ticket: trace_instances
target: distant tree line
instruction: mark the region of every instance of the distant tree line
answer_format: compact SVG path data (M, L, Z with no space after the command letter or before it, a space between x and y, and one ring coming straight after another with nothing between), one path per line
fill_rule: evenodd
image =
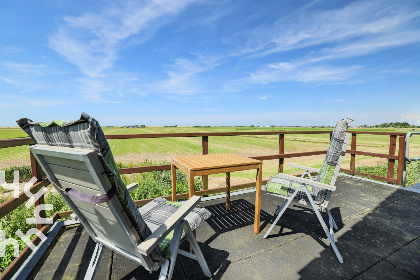
M412 125L406 122L392 122L388 123L384 123L379 125L370 126L370 127L379 128L387 128L391 127L396 128L414 128L417 126L413 125ZM367 127L367 125L364 125L364 127Z

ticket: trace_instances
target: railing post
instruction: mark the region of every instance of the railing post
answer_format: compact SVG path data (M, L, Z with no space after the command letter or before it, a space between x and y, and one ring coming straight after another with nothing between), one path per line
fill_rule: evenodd
M30 153L31 169L32 177L36 177L38 181L42 180L42 169L31 152ZM35 207L45 204L44 194L35 201ZM46 215L45 210L41 210L39 213L39 218L44 219L46 218ZM36 227L37 229L41 229L43 225L37 221L36 222Z
M402 185L403 175L405 160L405 137L407 136L399 136L398 154L398 158L397 177L397 185Z
M396 149L396 140L397 136L395 135L390 135L390 136L389 155L391 156L395 155ZM394 173L395 159L388 159L388 170L387 177L388 179L393 179L394 175ZM387 181L390 182L389 180Z
M355 171L355 164L356 154L351 153L350 168L351 171ZM356 138L357 134L353 133L352 132L351 149L352 151L356 151Z
M279 134L279 153L280 155L284 154L284 143L285 141L284 134ZM283 173L284 169L284 158L280 158L279 161L279 170L278 168L279 173Z
M208 154L208 136L202 136L202 154L204 155ZM202 178L202 190L207 190L208 188L208 175L203 175Z

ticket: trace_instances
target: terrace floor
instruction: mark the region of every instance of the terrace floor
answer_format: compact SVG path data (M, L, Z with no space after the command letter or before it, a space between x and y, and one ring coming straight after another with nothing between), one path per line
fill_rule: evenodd
M420 279L420 193L411 192L376 183L340 176L336 183L337 189L330 200L330 209L339 227L336 237L336 244L344 259L344 263L340 264L328 242L314 214L295 205L287 210L267 240L263 238L277 205L282 203L278 198L262 193L261 233L257 236L253 232L253 224L255 192L232 196L232 211L226 212L224 198L206 201L200 204L212 212L212 217L197 230L197 239L213 275L213 279L386 279ZM49 255L40 260L29 279L82 279L86 270L95 245L81 225L64 228L64 231L48 250ZM151 274L135 263L118 254L106 249L101 260L95 279L157 279L159 271ZM177 261L173 279L206 279L196 262L181 256ZM188 243L181 245L188 249Z

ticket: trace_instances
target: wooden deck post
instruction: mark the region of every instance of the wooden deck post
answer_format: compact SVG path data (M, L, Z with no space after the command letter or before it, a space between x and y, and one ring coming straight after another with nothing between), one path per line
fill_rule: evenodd
M208 136L202 136L202 154L204 155L208 154ZM207 190L208 188L208 175L203 175L202 178L202 190Z
M172 202L175 202L176 200L176 181L177 183L176 176L176 169L175 165L171 164L171 176L172 192Z
M351 145L351 149L352 151L356 151L356 138L357 134L352 133ZM356 154L353 154L352 152L351 156L350 165L350 169L351 171L355 171L355 162Z
M31 152L30 153L31 169L32 177L36 177L38 182L42 180L42 169ZM45 199L44 195L42 195L36 200L35 201L35 207L45 204ZM44 219L46 218L46 214L45 210L41 210L39 213L39 217L34 217ZM42 228L43 224L37 219L36 220L36 227L39 231Z
M280 155L284 154L284 143L285 141L284 134L279 134L279 153ZM279 173L283 173L284 171L284 158L280 158L279 161L279 167L278 171Z
M389 155L391 156L395 155L396 149L396 140L397 136L395 135L390 135L390 136ZM394 173L395 159L388 159L388 170L387 177L388 179L393 179L394 175ZM390 182L389 180L387 181Z

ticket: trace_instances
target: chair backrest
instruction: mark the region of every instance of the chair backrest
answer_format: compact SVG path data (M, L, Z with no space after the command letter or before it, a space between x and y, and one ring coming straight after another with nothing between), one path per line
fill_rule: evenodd
M142 241L132 222L125 213L124 208L117 195L112 196L110 200L96 205L82 202L67 195L64 190L72 189L90 195L98 195L106 193L113 187L104 169L101 164L97 154L94 150L62 147L55 147L43 145L37 145L29 147L44 171L54 184L56 189L74 212L79 218L93 240L106 246L140 263L150 270L153 266L155 262L150 256L144 256L139 253L136 246Z
M62 121L55 121L47 123L35 122L26 118L19 119L17 122L20 127L39 145L52 148L55 147L61 147L73 149L65 153L76 152L76 149L87 149L91 154L92 150L96 156L91 155L90 157L94 157L98 166L97 168L103 172L103 179L118 189L117 197L123 209L123 214L126 216L137 233L139 242L146 239L151 233L150 229L147 225L130 196L123 181L121 179L118 168L114 160L110 147L102 130L98 122L89 115L82 113L80 119L66 122ZM153 259L156 263L160 263L163 258L159 248L155 248L157 249L151 254ZM86 173L77 173L80 175ZM64 153L64 149L60 151ZM76 176L76 180L80 180Z
M331 185L334 185L340 169L346 150L350 135L347 131L348 129L348 124L354 120L347 118L339 121L335 126L332 133L328 150L324 161L316 179L316 181Z
M326 156L318 175L315 179L317 181L334 186L340 170L341 166L346 150L350 135L347 131L349 123L354 120L347 118L339 121L335 126L331 136L330 143ZM332 194L332 191L327 190L314 187L312 191L313 196L315 201L319 204L321 208L328 206L329 201Z

